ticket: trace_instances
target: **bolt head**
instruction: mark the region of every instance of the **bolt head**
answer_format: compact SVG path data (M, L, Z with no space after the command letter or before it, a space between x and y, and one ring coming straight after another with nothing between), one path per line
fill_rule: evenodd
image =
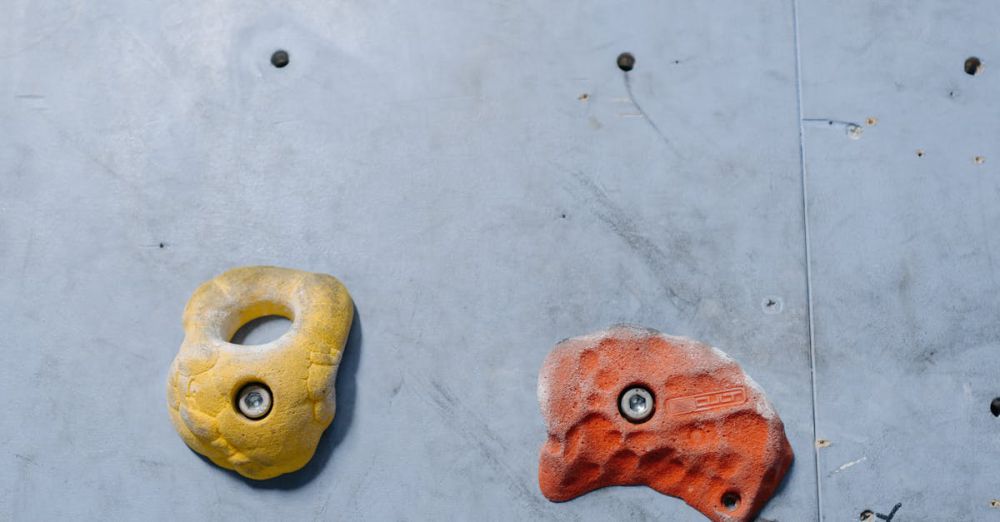
M237 402L238 409L242 415L250 419L255 420L263 418L270 412L272 405L272 398L270 390L266 386L259 384L250 384L243 387L238 395Z
M651 416L655 408L653 396L649 390L640 386L634 386L625 390L622 394L619 403L619 408L622 415L629 421L638 423L643 422Z

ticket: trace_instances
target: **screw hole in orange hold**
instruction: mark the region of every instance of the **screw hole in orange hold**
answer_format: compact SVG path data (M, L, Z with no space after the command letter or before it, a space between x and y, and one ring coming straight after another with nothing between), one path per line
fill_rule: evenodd
M740 501L740 497L738 493L732 492L728 492L722 495L721 500L723 507L729 511L735 511L739 507Z

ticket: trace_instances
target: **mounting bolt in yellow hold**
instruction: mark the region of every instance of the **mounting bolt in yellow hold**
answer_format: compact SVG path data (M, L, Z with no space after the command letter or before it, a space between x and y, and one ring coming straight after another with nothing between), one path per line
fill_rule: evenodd
M322 432L331 424L335 413L335 378L354 315L352 299L344 286L332 276L274 267L244 267L228 271L198 287L188 303L183 316L185 339L170 369L167 388L168 408L174 426L187 445L216 464L249 478L263 480L300 469L312 458ZM252 320L269 315L283 316L292 321L290 329L278 339L261 345L237 345L229 342L239 328Z

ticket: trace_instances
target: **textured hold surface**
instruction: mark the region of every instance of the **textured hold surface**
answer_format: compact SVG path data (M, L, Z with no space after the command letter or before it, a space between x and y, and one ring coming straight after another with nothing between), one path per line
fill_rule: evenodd
M335 408L335 377L354 314L353 304L345 287L333 276L273 267L246 267L230 270L198 287L188 303L183 316L185 339L169 373L167 392L170 417L177 431L190 447L219 465L254 479L266 479L300 469L311 459L321 435L333 420ZM273 342L257 345L236 345L229 342L236 330L253 319L270 315L281 315L293 321L289 331ZM242 415L236 407L236 396L245 385L257 382L267 385L273 396L272 411L262 418L254 421Z
M549 436L540 453L539 482L543 494L552 501L565 501L602 487L614 485L646 485L662 493L679 497L714 521L751 520L773 494L793 460L793 452L785 436L783 424L757 384L735 362L719 350L691 340L663 335L655 330L620 325L607 331L563 341L549 354L540 373L538 393ZM634 424L621 417L617 401L624 390L637 385L647 388L654 396L655 411L645 422Z

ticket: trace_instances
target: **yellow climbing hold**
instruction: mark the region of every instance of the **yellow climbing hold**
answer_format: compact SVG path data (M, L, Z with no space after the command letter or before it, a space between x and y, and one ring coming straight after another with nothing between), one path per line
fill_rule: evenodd
M189 301L183 315L185 338L171 367L167 384L168 410L174 426L187 445L216 464L250 478L262 480L298 470L312 458L322 432L331 424L335 413L335 378L354 315L353 303L345 286L332 276L276 267L245 267L232 269L198 287ZM229 342L240 327L253 320L273 314L291 319L291 328L278 339L261 345L236 345Z

